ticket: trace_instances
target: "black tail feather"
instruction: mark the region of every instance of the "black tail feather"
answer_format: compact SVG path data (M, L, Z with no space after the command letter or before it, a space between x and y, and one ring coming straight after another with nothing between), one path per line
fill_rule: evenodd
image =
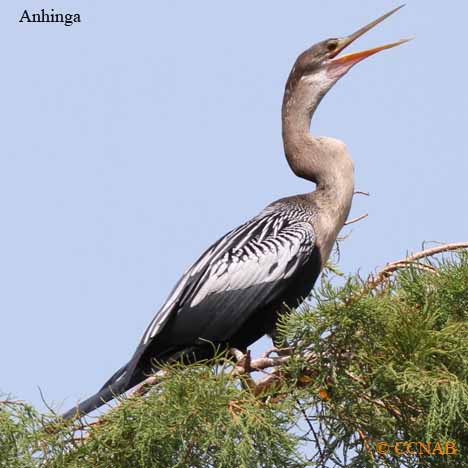
M144 355L146 348L145 346L139 347L130 361L115 372L107 381L99 391L95 394L63 414L61 418L71 420L84 416L124 393L142 381L157 370L157 363L162 363L172 361L191 362L212 357L214 348L211 346L199 346L186 348L182 347L178 348L174 347L167 349L162 353L158 350L152 349L152 359Z
M120 395L124 393L136 384L135 380L134 371L129 363L122 367L116 372L112 376L97 393L77 405L62 415L62 419L75 419L84 416Z
M116 371L103 385L100 389L100 391L103 390L108 387L114 383L118 380L123 378L124 377L129 366L129 364L126 364Z

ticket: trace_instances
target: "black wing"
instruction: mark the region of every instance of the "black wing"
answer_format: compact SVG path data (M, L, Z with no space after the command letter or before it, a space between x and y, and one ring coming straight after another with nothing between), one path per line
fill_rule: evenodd
M148 362L140 362L145 352L154 346L169 356L187 346L196 345L199 337L211 341L228 341L257 310L269 304L283 302L285 284L294 279L294 274L300 271L314 253L316 236L310 221L310 214L299 207L286 206L278 203L271 205L256 217L227 234L206 251L184 274L167 300L148 327L141 342L130 361L113 375L97 393L63 415L64 418L74 418L78 414L85 415L143 380L151 369ZM320 266L314 266L314 273L320 271ZM151 358L159 358L157 354Z
M224 341L234 334L251 315L254 311L281 298L282 289L279 285L299 271L311 256L315 242L315 234L310 220L310 214L301 208L277 204L267 208L256 217L225 235L201 256L185 273L165 303L147 328L141 343L144 347L161 333L169 319L173 319L173 327L176 331L177 344L192 343L198 338L214 341Z

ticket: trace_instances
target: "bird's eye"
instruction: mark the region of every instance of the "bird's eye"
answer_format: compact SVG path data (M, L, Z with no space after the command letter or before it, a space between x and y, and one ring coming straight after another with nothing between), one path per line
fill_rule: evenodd
M338 45L336 42L330 42L327 44L327 48L329 52L331 52L335 51Z

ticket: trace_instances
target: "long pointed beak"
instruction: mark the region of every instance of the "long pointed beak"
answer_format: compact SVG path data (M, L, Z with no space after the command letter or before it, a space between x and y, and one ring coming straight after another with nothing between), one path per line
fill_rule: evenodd
M380 51L395 47L411 40L412 39L404 39L366 50L347 54L337 57L338 54L360 37L406 5L401 5L368 24L345 38L339 40L339 44L332 58L331 62L337 64L348 65L350 66Z

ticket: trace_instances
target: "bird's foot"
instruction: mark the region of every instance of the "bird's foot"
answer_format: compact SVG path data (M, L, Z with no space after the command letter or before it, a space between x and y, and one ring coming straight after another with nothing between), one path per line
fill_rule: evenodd
M236 363L232 372L232 375L237 376L241 376L241 385L249 389L255 394L257 394L257 385L254 379L251 377L250 372L255 371L251 365L252 360L250 350L246 350L244 352L236 348L230 348L230 352L235 357Z
M251 364L251 357L250 350L246 350L244 352L236 348L230 348L230 352L234 357L236 361L235 370L238 374L242 373L243 374L248 373L252 371Z

